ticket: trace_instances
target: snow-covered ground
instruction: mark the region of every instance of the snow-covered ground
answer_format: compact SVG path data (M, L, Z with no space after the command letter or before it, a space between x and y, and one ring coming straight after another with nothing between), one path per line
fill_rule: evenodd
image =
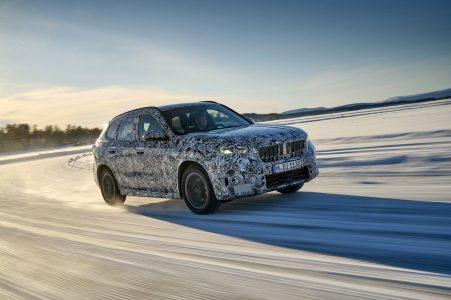
M182 201L174 200L129 197L123 209L105 206L92 177L92 156L83 152L46 158L36 157L27 161L10 161L0 166L0 298L93 299L186 299L370 299L450 299L451 293L451 100L277 121L306 129L317 146L321 174L316 180L306 185L302 191L293 195L270 193L225 204L214 215L198 216L189 212Z
M92 145L85 145L81 146L59 147L50 149L40 150L33 150L19 153L5 154L0 154L0 164L4 164L8 163L26 161L45 158L54 157L73 154L84 153L92 149Z

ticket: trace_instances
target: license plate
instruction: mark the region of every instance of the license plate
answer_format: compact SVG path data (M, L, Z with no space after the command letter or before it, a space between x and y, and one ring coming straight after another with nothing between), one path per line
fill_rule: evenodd
M238 185L235 185L234 187L234 191L235 195L246 194L251 192L252 190L252 188L251 184L242 184Z
M303 166L303 161L301 160L294 160L296 161L292 161L284 163L276 164L272 166L272 169L273 173L278 173L292 170L300 168L304 167Z

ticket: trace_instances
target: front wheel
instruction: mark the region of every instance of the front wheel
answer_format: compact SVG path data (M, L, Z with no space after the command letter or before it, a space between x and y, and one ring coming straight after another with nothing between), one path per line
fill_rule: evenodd
M204 170L200 166L192 165L185 170L182 177L182 181L183 197L186 204L191 211L196 214L206 214L214 212L218 208L220 207L221 203L220 201L216 199L213 188L207 175Z
M120 194L118 186L115 178L111 171L106 169L101 173L100 180L100 186L103 198L106 203L112 206L115 206L123 204L126 198L126 196Z
M302 188L304 184L302 182L301 184L290 186L281 189L277 189L277 191L283 194L287 194L296 192Z

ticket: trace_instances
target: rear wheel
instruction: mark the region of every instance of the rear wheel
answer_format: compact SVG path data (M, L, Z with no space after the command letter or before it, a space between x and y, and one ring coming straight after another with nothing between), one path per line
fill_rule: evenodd
M181 184L183 191L183 197L186 204L193 213L200 214L207 214L213 212L222 205L220 201L216 199L211 183L206 173L200 166L192 165L187 168L183 174Z
M277 189L277 191L283 194L287 194L296 192L302 188L304 184L302 182L301 184L295 185L280 189Z
M115 178L111 171L107 169L102 171L100 178L100 186L103 198L106 203L113 206L121 205L125 202L126 196L120 194L120 192Z

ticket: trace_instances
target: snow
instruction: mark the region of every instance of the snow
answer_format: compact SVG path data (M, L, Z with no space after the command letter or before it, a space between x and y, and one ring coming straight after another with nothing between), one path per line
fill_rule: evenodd
M15 162L28 161L30 160L46 158L72 154L85 153L92 149L92 145L82 145L84 146L61 147L54 148L41 150L35 150L17 153L7 154L0 154L0 165L3 164Z
M389 103L396 104L396 102L404 102L421 100L430 99L440 99L451 98L451 88L441 90L424 93L412 95L400 96L393 97L383 101L371 103L357 103L345 105L348 110L359 107L363 104L368 104ZM332 108L320 107L314 108L308 108L296 109L287 111L280 113L283 115L295 114L298 113L315 111L319 112ZM342 105L338 107L343 107Z
M449 98L451 95L451 88L441 90L424 93L412 95L402 96L393 97L386 100L384 102L408 101L414 101L420 99L435 99L447 97Z
M182 201L174 200L130 197L123 208L112 208L105 205L92 177L92 157L87 148L76 153L61 152L45 158L34 155L32 160L9 161L0 166L0 298L24 298L71 299L78 298L111 299L141 298L154 299L363 299L449 299L451 295L451 203L451 99L426 103L412 104L386 108L284 120L277 122L305 128L316 145L321 174L313 182L306 184L301 192L290 195L281 195L276 192L226 203L214 215L200 216L190 213Z

